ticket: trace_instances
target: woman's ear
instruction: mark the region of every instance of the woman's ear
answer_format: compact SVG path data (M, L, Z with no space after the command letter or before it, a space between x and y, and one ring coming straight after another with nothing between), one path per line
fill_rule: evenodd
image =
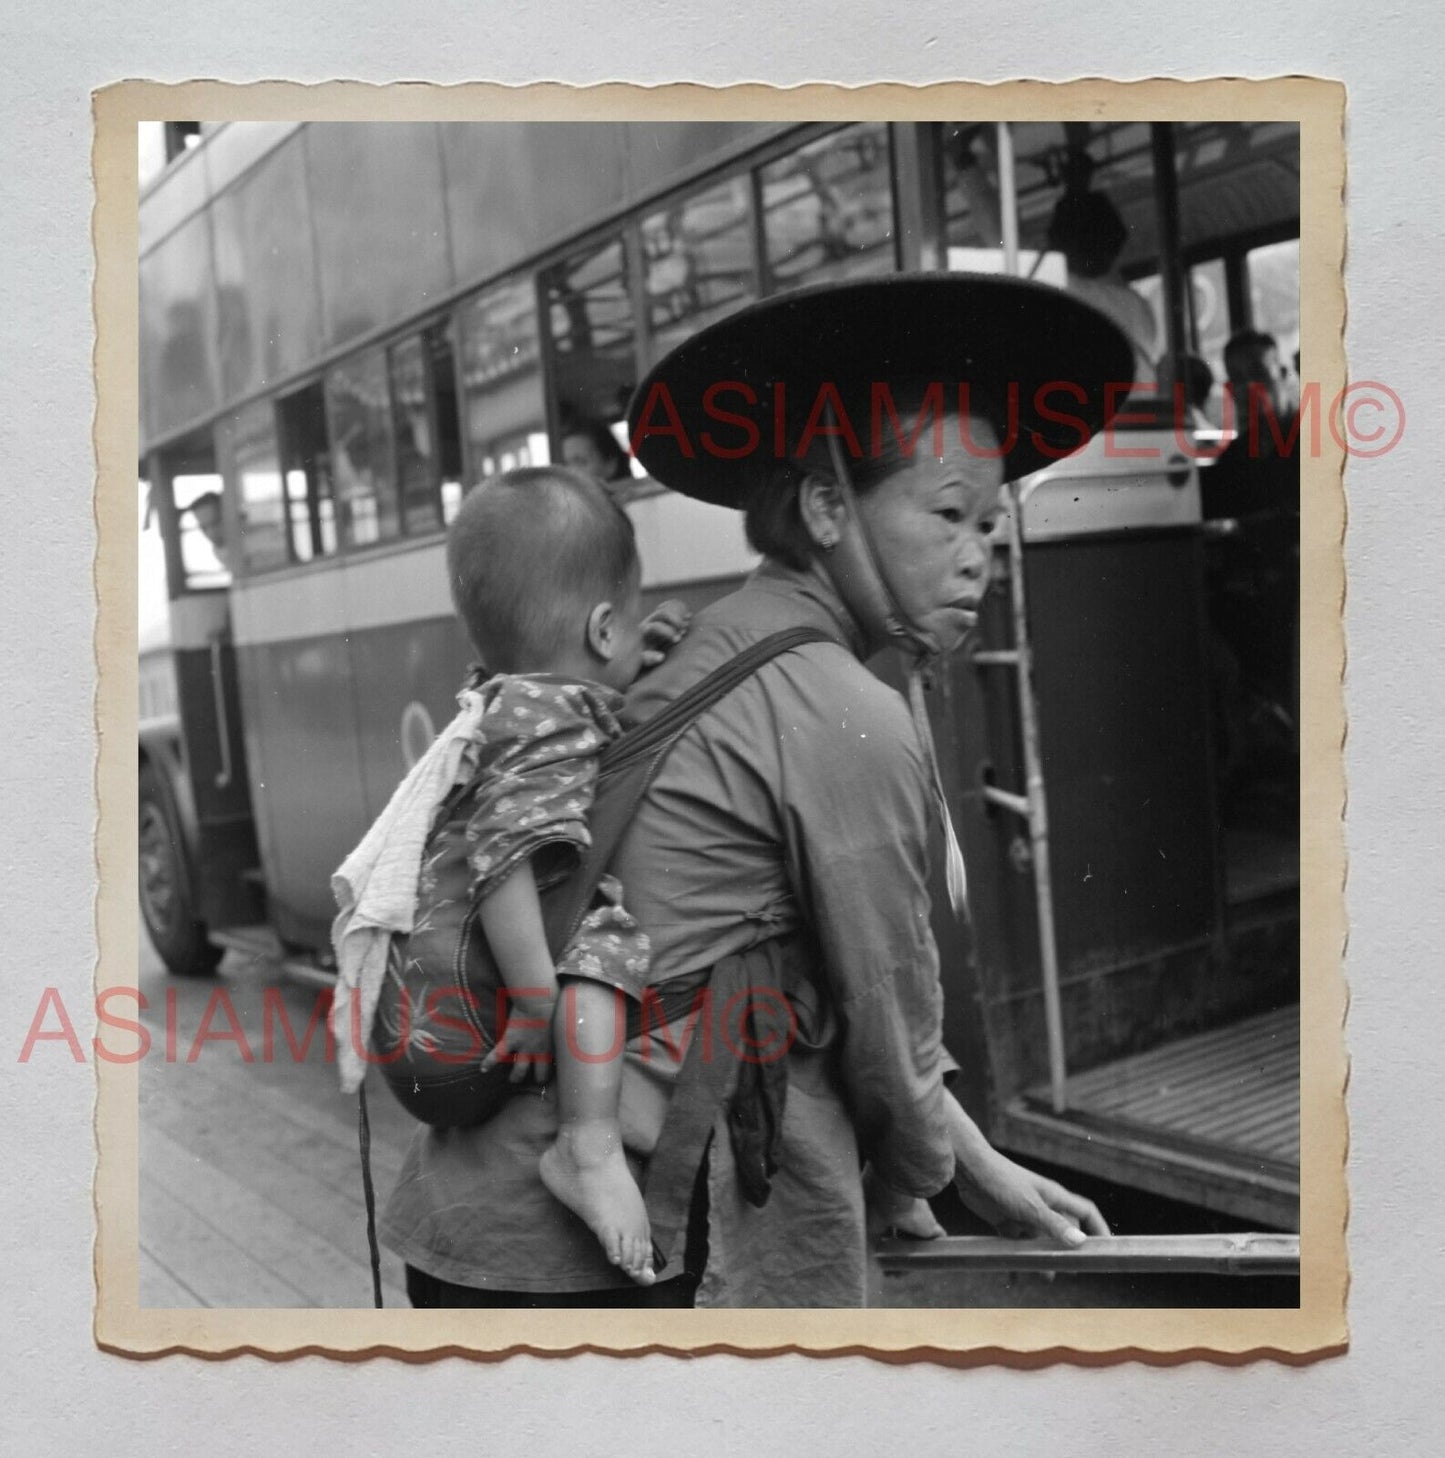
M596 605L588 615L586 626L586 640L589 651L604 662L610 662L617 650L618 641L616 617L612 603L606 601Z
M848 516L848 509L838 484L830 476L809 472L798 486L800 517L812 541L826 552L837 545Z

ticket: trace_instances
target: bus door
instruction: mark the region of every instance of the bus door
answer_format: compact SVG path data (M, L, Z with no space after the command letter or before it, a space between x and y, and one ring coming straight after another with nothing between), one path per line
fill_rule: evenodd
M1217 815L1198 472L1163 431L1129 441L1130 449L1156 450L1155 459L1102 461L1098 445L1025 484L1021 494L1022 613L1016 608L1012 563L999 562L1003 589L988 598L976 647L953 664L940 748L950 765L973 883L972 972L978 1005L950 1002L950 1040L976 1036L966 1023L981 1010L990 1082L983 1101L993 1135L1005 1148L1283 1227L1295 1220L1299 1172L1288 1148L1289 1111L1283 1107L1265 1159L1229 1135L1245 1108L1297 1076L1290 1030L1297 973L1297 920L1286 913L1241 925L1227 911L1223 828ZM1043 845L1026 810L1035 777L1047 821ZM1017 655L1022 644L1033 671L1022 693Z
M200 437L155 453L150 462L147 514L160 531L160 561L148 559L152 573L164 562L167 605L146 628L141 682L167 690L149 697L141 725L140 764L141 905L151 936L164 960L177 971L202 970L216 960L204 930L256 919L258 908L251 879L257 859L229 606L235 539L234 511L217 470L211 439Z

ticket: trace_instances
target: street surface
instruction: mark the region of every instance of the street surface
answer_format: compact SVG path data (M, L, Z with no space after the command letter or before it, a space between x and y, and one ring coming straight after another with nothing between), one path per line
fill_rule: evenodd
M303 1058L294 1057L279 1013L283 1010L298 1045L323 993L282 980L276 968L229 952L215 978L168 977L152 948L143 941L138 978L153 1046L140 1065L140 1302L145 1307L364 1307L372 1304L355 1101L341 1094L319 1025ZM373 1174L381 1199L391 1189L414 1125L398 1103L379 1088L370 1090ZM406 1306L401 1262L383 1251L384 1298L388 1306ZM166 1021L175 1025L174 1056L168 1056ZM210 1007L206 1041L195 1042ZM269 995L271 1038L265 1037ZM244 1061L240 1036L253 1060Z

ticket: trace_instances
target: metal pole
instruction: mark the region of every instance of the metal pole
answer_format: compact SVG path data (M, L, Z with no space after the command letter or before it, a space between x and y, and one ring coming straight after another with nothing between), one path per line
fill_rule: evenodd
M1049 850L1048 822L1024 580L1023 524L1023 492L1019 482L1010 484L1009 543L1012 608L1025 773L1027 806L1034 873L1052 1111L1059 1114L1066 1110L1066 1067Z
M1014 154L1011 133L1007 122L998 122L997 127L997 155L999 175L999 191L1005 274L1016 277L1019 272L1019 233L1017 209L1017 192Z
M1178 186L1172 123L1150 123L1160 255L1160 279L1167 335L1168 365L1160 382L1161 390L1172 393L1175 385L1183 382L1182 359L1189 349L1186 313L1186 282L1181 252Z

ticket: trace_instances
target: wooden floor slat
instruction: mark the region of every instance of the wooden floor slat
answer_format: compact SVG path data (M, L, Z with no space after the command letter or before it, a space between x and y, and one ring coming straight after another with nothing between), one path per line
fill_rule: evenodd
M354 1099L340 1095L335 1068L318 1037L300 1064L278 1036L271 1063L263 1057L264 982L223 975L210 984L167 983L176 1001L177 1057L152 1058L142 1066L140 1095L141 1285L143 1303L156 1306L321 1306L337 1308L370 1306L372 1298ZM383 1203L395 1181L416 1123L379 1089L371 1103L374 1177ZM206 1044L193 1064L185 1062L196 1027L217 990L229 997L255 1057L246 1063L234 1044ZM389 1306L406 1306L401 1262L382 1250L383 1296ZM310 993L288 987L278 990L299 1033L314 1006ZM144 1015L162 1049L161 996ZM211 1026L224 1030L228 1020L220 1015Z
M1186 1087L1191 1077L1202 1072L1211 1076L1259 1062L1274 1062L1293 1037L1293 1047L1297 1050L1297 1026L1290 1029L1271 1016L1269 1023L1259 1026L1241 1025L1232 1037L1228 1029L1185 1039L1072 1077L1069 1084L1088 1099L1116 1097L1121 1088L1165 1082Z
M1287 1007L1115 1061L1067 1079L1067 1103L1071 1112L1138 1130L1208 1145L1243 1156L1261 1156L1297 1168L1299 1160L1299 1008ZM1042 1088L1031 1095L1038 1100L1047 1096Z
M162 1259L142 1245L139 1248L139 1284L138 1305L143 1309L182 1309L205 1305L200 1296L172 1272Z
M315 1305L328 1307L369 1306L373 1297L365 1241L336 1245L312 1222L304 1222L278 1208L275 1203L185 1148L156 1129L147 1130L145 1165L148 1177L189 1208L204 1215L224 1235L262 1265L279 1272ZM394 1304L403 1304L406 1296L400 1283L383 1281L385 1294Z
M268 1127L218 1118L214 1109L206 1109L207 1096L201 1093L187 1109L168 1108L151 1114L141 1134L140 1152L143 1177L151 1158L147 1140L153 1130L178 1142L187 1150L248 1188L264 1191L277 1209L305 1223L315 1222L339 1245L341 1233L364 1249L364 1202L358 1161L347 1164L339 1154L327 1159L325 1143L277 1136ZM384 1191L395 1176L391 1160L373 1162L378 1185Z
M1133 1083L1159 1082L1186 1083L1199 1073L1214 1076L1222 1072L1260 1062L1276 1063L1281 1056L1297 1049L1297 1029L1269 1014L1269 1023L1257 1024L1254 1019L1237 1027L1185 1038L1075 1076L1071 1080L1082 1092L1103 1093L1118 1087L1121 1081Z
M274 1308L299 1308L308 1304L305 1296L296 1286L252 1257L209 1220L166 1191L153 1179L142 1179L140 1189L140 1211L143 1246L147 1228L165 1231L166 1268L173 1272L184 1271L184 1285L194 1291L199 1302L207 1307Z

